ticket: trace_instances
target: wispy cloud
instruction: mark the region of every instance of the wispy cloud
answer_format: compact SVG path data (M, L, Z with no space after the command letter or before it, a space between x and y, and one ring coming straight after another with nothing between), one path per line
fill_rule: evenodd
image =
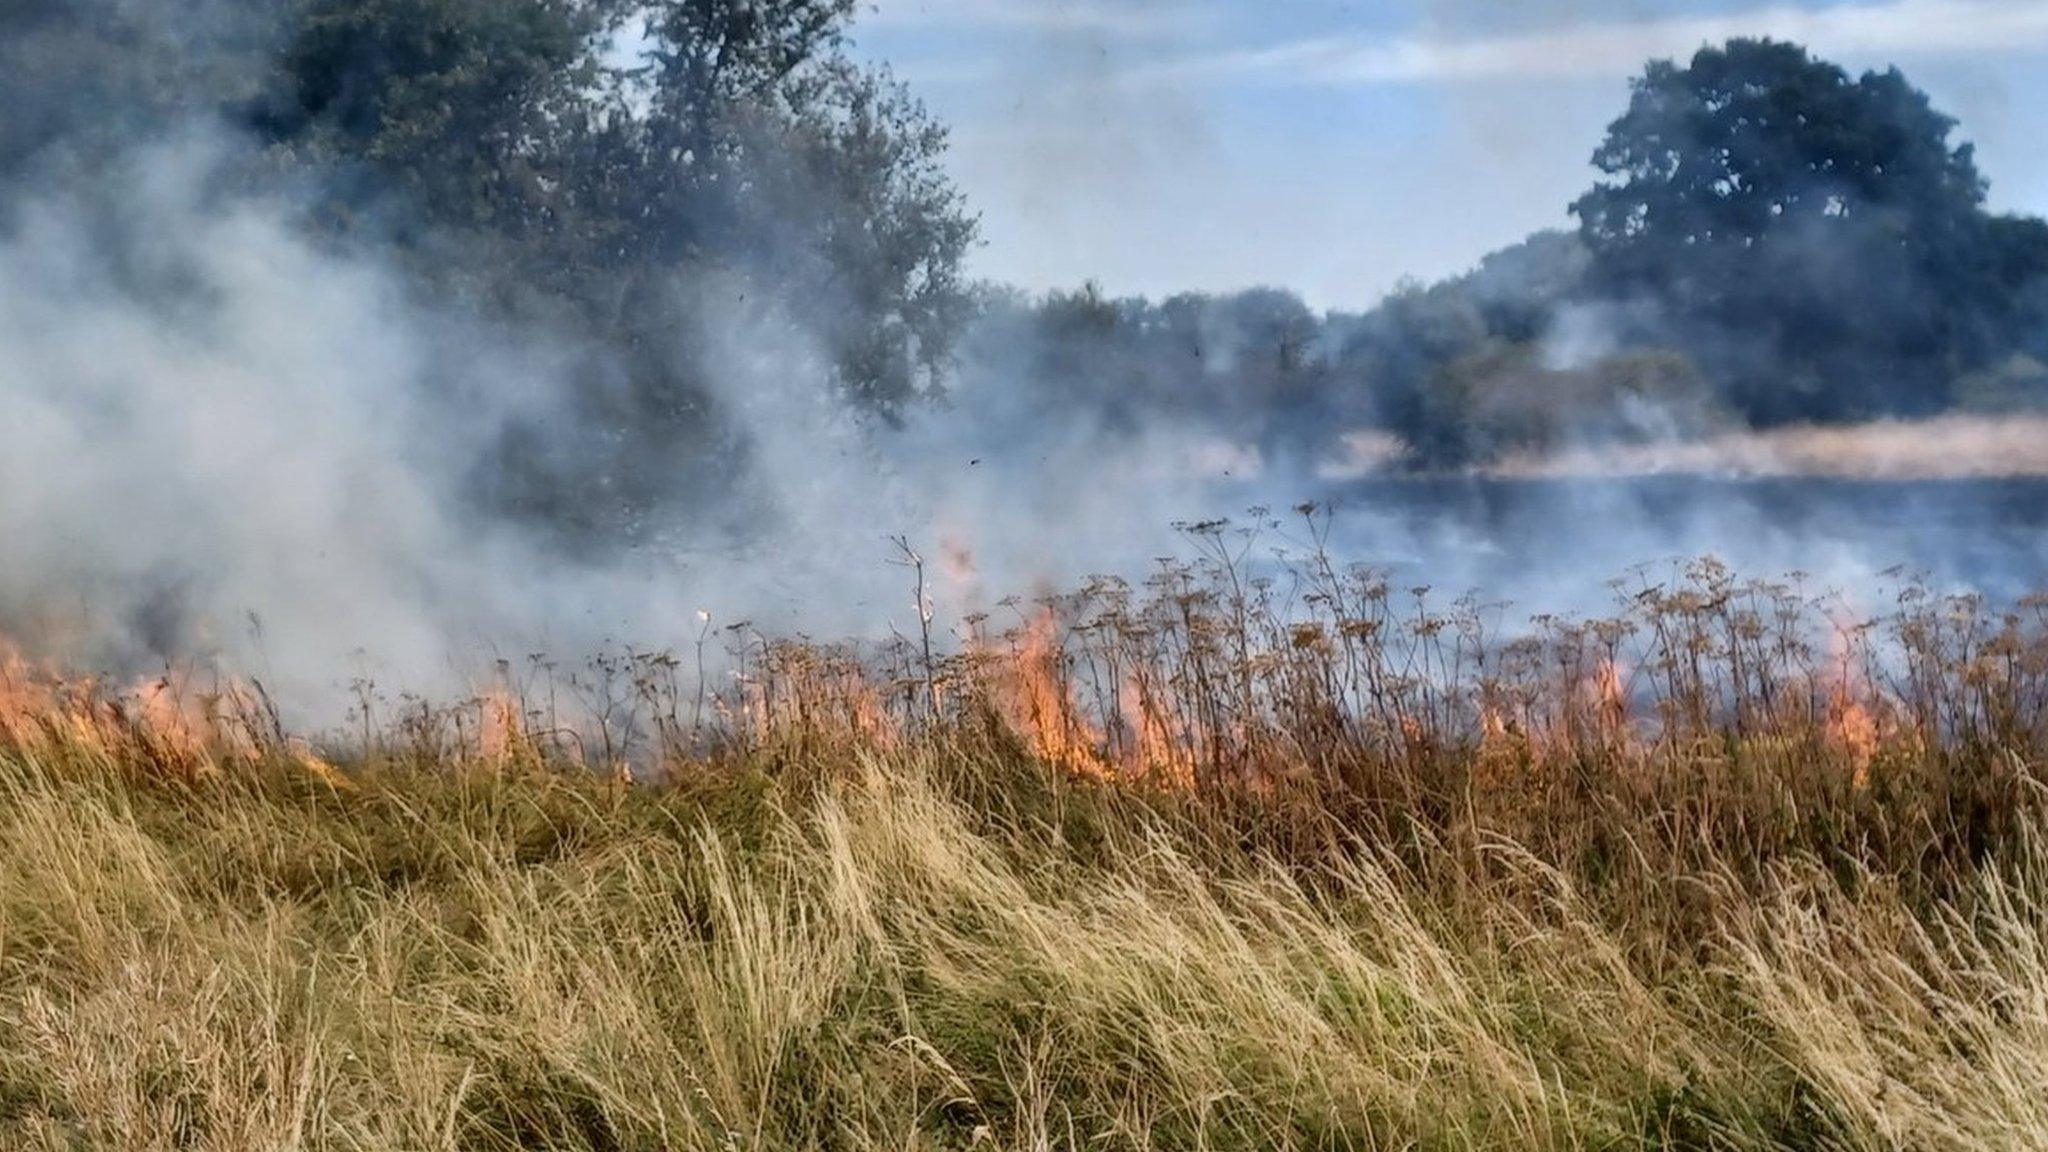
M868 27L1028 30L1062 33L1143 37L1164 35L1187 26L1191 19L1207 19L1200 6L1186 2L1174 3L1167 0L876 0L862 24Z
M1585 23L1506 36L1463 39L1422 36L1325 36L1183 59L1146 69L1139 80L1186 81L1243 76L1332 85L1451 83L1504 79L1574 79L1629 75L1649 57L1688 55L1701 45L1740 36L1770 36L1808 43L1828 53L1902 57L1967 52L2048 52L2048 0L1890 0L1816 8L1782 4L1720 15L1640 21Z

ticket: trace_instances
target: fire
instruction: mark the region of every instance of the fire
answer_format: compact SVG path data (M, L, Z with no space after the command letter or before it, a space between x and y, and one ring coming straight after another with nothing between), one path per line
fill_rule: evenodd
M888 710L874 684L864 675L849 672L833 680L833 691L845 710L850 728L861 740L874 747L889 748L896 746L901 735L899 722Z
M1043 609L1024 626L1000 674L998 695L1011 726L1027 739L1039 758L1081 774L1101 779L1115 778L1117 771L1099 752L1104 741L1074 702L1065 679L1058 619L1050 609Z
M211 752L220 751L235 759L254 758L257 750L245 734L219 722L223 714L215 709L219 701L208 701L190 692L182 676L167 674L142 682L118 699L125 702L132 733L140 740L154 745L158 762L179 765L181 775L200 775L213 768Z
M502 765L527 745L520 702L504 686L493 686L479 693L476 702L478 721L475 745L478 759L488 765Z
M1852 782L1859 789L1867 786L1871 769L1885 734L1880 715L1870 704L1871 694L1867 680L1857 660L1854 639L1859 631L1852 620L1837 615L1832 621L1827 697L1823 731L1826 742L1847 760L1852 770Z
M1510 726L1508 717L1503 707L1491 699L1483 699L1480 705L1479 715L1480 737L1483 745L1491 747L1508 741L1510 736Z
M45 736L44 724L60 715L55 686L37 675L11 644L0 641L0 738L10 745L21 746L34 743Z
M1110 716L1094 716L1078 699L1068 679L1059 619L1051 609L1041 609L1010 637L1007 647L995 648L980 640L976 691L1041 760L1082 776L1100 780L1145 779L1174 788L1193 788L1200 745L1172 704L1170 694L1146 676L1134 672L1124 676Z
M1880 722L1870 709L1848 691L1845 686L1838 688L1830 700L1825 728L1829 742L1848 759L1853 769L1852 781L1858 789L1867 786L1871 769L1881 742Z
M1624 746L1630 735L1631 704L1628 666L1616 656L1608 654L1600 657L1583 676L1578 688L1579 697L1572 706L1582 718L1567 726L1565 733L1568 739L1591 739L1607 747Z
M1504 783L1524 765L1534 745L1498 692L1489 690L1481 693L1478 703L1477 777L1481 782L1489 785Z
M777 643L764 647L757 669L736 675L734 700L714 699L712 708L727 723L757 742L767 742L779 735L848 741L876 748L895 748L903 738L903 723L889 708L872 675L856 656L848 652L797 643Z
M1175 788L1192 788L1195 782L1196 744L1192 734L1166 701L1151 689L1145 678L1134 675L1127 678L1121 701L1124 723L1134 735L1135 768L1141 773Z
M189 781L218 773L228 763L253 763L272 756L292 761L314 774L340 785L341 776L302 743L286 739L260 688L252 683L204 678L189 670L174 669L115 689L91 678L68 678L34 665L11 644L0 641L0 744L38 754L81 752L113 762L145 765L164 776Z

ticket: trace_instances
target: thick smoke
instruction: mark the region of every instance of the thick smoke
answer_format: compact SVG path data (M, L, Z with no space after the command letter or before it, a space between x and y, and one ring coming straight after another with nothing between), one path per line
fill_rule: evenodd
M892 564L892 535L932 550L942 610L955 617L978 595L999 596L1166 550L1192 449L1121 435L1113 453L1074 424L1035 426L1036 413L1003 409L997 391L973 392L891 434L857 414L830 385L830 364L797 318L774 305L699 283L718 338L692 352L744 450L744 469L716 488L673 494L669 518L630 548L595 542L578 548L475 499L479 474L502 468L507 429L572 429L575 350L424 301L402 276L364 256L334 254L302 236L289 203L220 190L229 144L203 133L137 150L119 167L119 194L95 202L31 197L19 203L0 239L0 518L9 558L0 568L0 618L9 637L35 654L82 667L134 671L195 660L258 675L283 699L326 719L356 676L423 693L459 690L487 673L493 659L544 651L573 658L609 644L673 645L699 631L699 612L766 630L867 637L916 628L910 576ZM597 486L569 499L606 502L603 448L573 464Z
M0 241L1 517L10 559L0 567L0 617L18 644L69 664L131 671L199 661L254 674L304 716L331 722L356 676L427 693L465 691L498 660L543 651L571 658L611 644L679 645L700 631L699 612L766 631L876 638L917 628L909 574L893 564L891 536L903 535L929 555L942 627L1011 593L1031 594L1103 570L1135 577L1177 547L1171 523L1322 497L1340 505L1338 544L1345 558L1384 564L1414 582L1511 598L1523 608L1599 609L1604 581L1633 565L1719 550L1757 571L1807 570L1838 586L1875 587L1894 563L1941 564L1952 581L2019 586L2039 569L2040 524L1967 522L1931 531L1957 504L1997 519L1981 493L1672 480L1521 483L1479 477L1333 479L1262 457L1257 444L1163 420L1153 429L1038 386L1026 347L984 344L951 398L891 432L860 416L830 388L828 359L786 309L699 285L723 306L699 366L748 450L727 485L678 494L672 519L633 548L570 548L527 521L488 512L474 497L478 472L499 467L506 428L570 428L573 350L422 301L403 277L365 257L332 253L300 234L288 203L219 190L225 144L200 134L139 150L123 165L120 197L24 201ZM1941 450L1893 426L1664 447L1665 457L1504 468L1553 477L1669 471L1926 477L1927 450L2010 463L1998 475L2040 470L2025 434L1952 422ZM1903 442L1920 450L1889 474L1882 452ZM603 479L602 459L574 469Z
M174 663L258 676L302 723L335 723L357 678L436 697L460 693L535 652L571 661L610 646L682 647L710 627L870 639L917 632L919 610L893 538L924 553L941 630L1014 594L1028 597L1102 571L1140 579L1161 556L1187 551L1172 525L1321 500L1336 505L1338 558L1387 566L1405 583L1514 601L1516 612L1602 610L1609 577L1713 551L1760 575L1801 569L1868 602L1900 563L1950 585L2016 592L2037 581L2047 552L2037 437L1981 421L1839 430L1750 433L1707 404L1681 362L1624 346L1643 324L1622 305L1567 300L1586 258L1570 236L1540 236L1454 283L1400 293L1369 316L1317 316L1285 292L1118 302L1091 290L1034 301L988 292L940 398L881 417L842 387L848 309L814 291L771 291L778 268L700 260L626 286L650 307L627 356L541 310L482 307L421 271L434 245L401 251L306 226L339 174L311 165L283 179L250 179L266 156L237 130L203 119L141 124L69 177L10 167L0 245L0 638L66 668L134 675ZM708 412L674 440L591 415L593 388L633 375L686 383ZM1266 528L1266 545L1300 551L1303 529Z
M400 281L376 266L320 252L297 234L279 205L212 192L220 145L197 140L139 150L123 167L122 195L98 206L34 198L19 206L0 245L0 335L8 416L0 431L0 511L11 559L0 571L0 611L22 643L58 656L123 667L207 657L270 676L284 695L320 694L357 671L439 679L459 638L498 634L574 584L592 605L618 601L604 571L541 571L533 547L512 530L466 517L458 489L499 425L554 403L547 351L420 309Z

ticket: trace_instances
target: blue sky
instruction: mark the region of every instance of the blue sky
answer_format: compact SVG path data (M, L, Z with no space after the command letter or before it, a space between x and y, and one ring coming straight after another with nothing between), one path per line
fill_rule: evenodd
M1365 307L1405 277L1429 279L1461 270L1534 229L1568 223L1564 206L1594 179L1586 158L1627 100L1627 80L1649 56L1685 56L1702 43L1750 33L1794 38L1855 69L1897 64L1962 122L1961 135L1977 142L1997 208L2048 212L2048 0L1495 0L865 0L857 50L887 62L954 131L952 170L983 216L986 244L975 256L976 273L1036 289L1073 286L1092 277L1119 294L1284 285L1321 307Z

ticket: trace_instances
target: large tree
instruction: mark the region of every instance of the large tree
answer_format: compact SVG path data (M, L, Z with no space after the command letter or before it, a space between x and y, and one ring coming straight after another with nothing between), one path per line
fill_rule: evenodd
M1698 52L1687 67L1655 60L1635 82L1629 109L1612 125L1593 161L1609 177L1572 206L1607 293L1648 297L1721 376L1739 406L1757 420L1832 419L1933 410L1947 404L1952 380L1993 351L2010 322L2008 305L2019 285L2041 273L2037 222L1996 218L1983 209L1986 187L1969 144L1952 141L1955 124L1895 70L1852 76L1791 43L1738 40Z
M886 412L934 385L962 322L966 298L958 273L975 228L941 167L946 134L887 77L852 64L842 49L854 0L309 0L286 58L279 99L257 120L276 143L374 173L363 185L380 205L402 195L410 218L487 243L507 284L572 301L598 331L635 346L662 329L674 282L714 269L803 302L851 394Z
M714 377L740 308L780 314L821 350L838 388L864 410L890 418L938 385L969 311L960 268L977 228L942 168L946 133L887 75L854 63L844 49L855 0L292 0L274 84L245 116L275 159L323 172L323 225L396 250L424 282L484 308L554 325L587 353L577 379L577 427L537 429L506 448L508 467L493 474L494 497L591 532L648 523L647 510L669 494L729 482L745 443L722 425ZM553 462L589 464L611 498L590 500L591 478ZM541 451L581 437L588 451Z

